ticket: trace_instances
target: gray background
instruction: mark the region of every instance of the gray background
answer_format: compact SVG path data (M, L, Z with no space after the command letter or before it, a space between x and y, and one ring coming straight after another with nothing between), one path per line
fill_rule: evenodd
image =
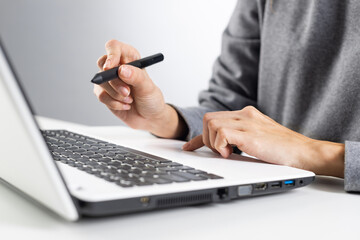
M104 48L105 42L113 38L130 44L137 48L144 57L161 51L165 56L165 61L147 69L153 81L163 90L166 101L179 106L192 106L197 104L197 96L199 91L206 88L211 74L213 62L219 53L221 35L229 19L235 4L235 0L121 0L76 1L64 0L0 0L0 33L24 87L37 114L44 116L91 125L115 125L121 123L103 104L99 103L93 94L92 85L89 81L97 71L96 60L105 53Z

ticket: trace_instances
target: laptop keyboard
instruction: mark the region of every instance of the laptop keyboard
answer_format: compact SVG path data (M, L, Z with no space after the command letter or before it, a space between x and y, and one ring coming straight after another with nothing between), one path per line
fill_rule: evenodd
M143 186L157 184L167 184L176 182L203 181L213 179L222 179L222 177L209 173L162 158L132 149L68 131L64 130L44 130L42 133L54 159L70 166L75 167L81 170L123 187Z

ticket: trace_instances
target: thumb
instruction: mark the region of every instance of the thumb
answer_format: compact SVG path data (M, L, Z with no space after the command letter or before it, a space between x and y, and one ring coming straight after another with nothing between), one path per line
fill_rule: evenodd
M153 84L152 81L146 72L146 71L136 67L129 65L120 65L118 72L119 78L127 84L137 89L137 91L148 90L152 87Z
M185 144L183 145L182 149L185 151L193 151L204 146L202 135L199 135L195 137Z

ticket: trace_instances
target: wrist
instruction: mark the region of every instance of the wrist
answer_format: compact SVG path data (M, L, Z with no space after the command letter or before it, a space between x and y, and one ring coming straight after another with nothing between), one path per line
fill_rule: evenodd
M313 140L315 141L311 144L311 148L310 152L312 152L310 161L310 170L314 172L319 175L325 175L338 177L343 178L344 176L344 165L345 145L340 143L336 143L327 141L323 141Z
M183 119L177 112L174 108L167 104L166 103L164 109L158 117L152 120L149 124L148 131L155 135L159 137L166 138L179 139L184 137L187 133L187 127L185 122Z

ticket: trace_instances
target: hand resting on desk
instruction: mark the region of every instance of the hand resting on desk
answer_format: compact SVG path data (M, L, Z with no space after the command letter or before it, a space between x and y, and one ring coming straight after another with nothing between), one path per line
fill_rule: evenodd
M249 106L239 111L230 111L206 113L203 120L203 134L194 138L183 146L184 150L191 151L195 150L205 145L227 159L232 152L232 146L235 145L241 150L264 161L271 163L290 166L312 171L318 174L342 177L344 176L344 144L315 140L293 131L279 124L269 117L263 114L254 107Z

